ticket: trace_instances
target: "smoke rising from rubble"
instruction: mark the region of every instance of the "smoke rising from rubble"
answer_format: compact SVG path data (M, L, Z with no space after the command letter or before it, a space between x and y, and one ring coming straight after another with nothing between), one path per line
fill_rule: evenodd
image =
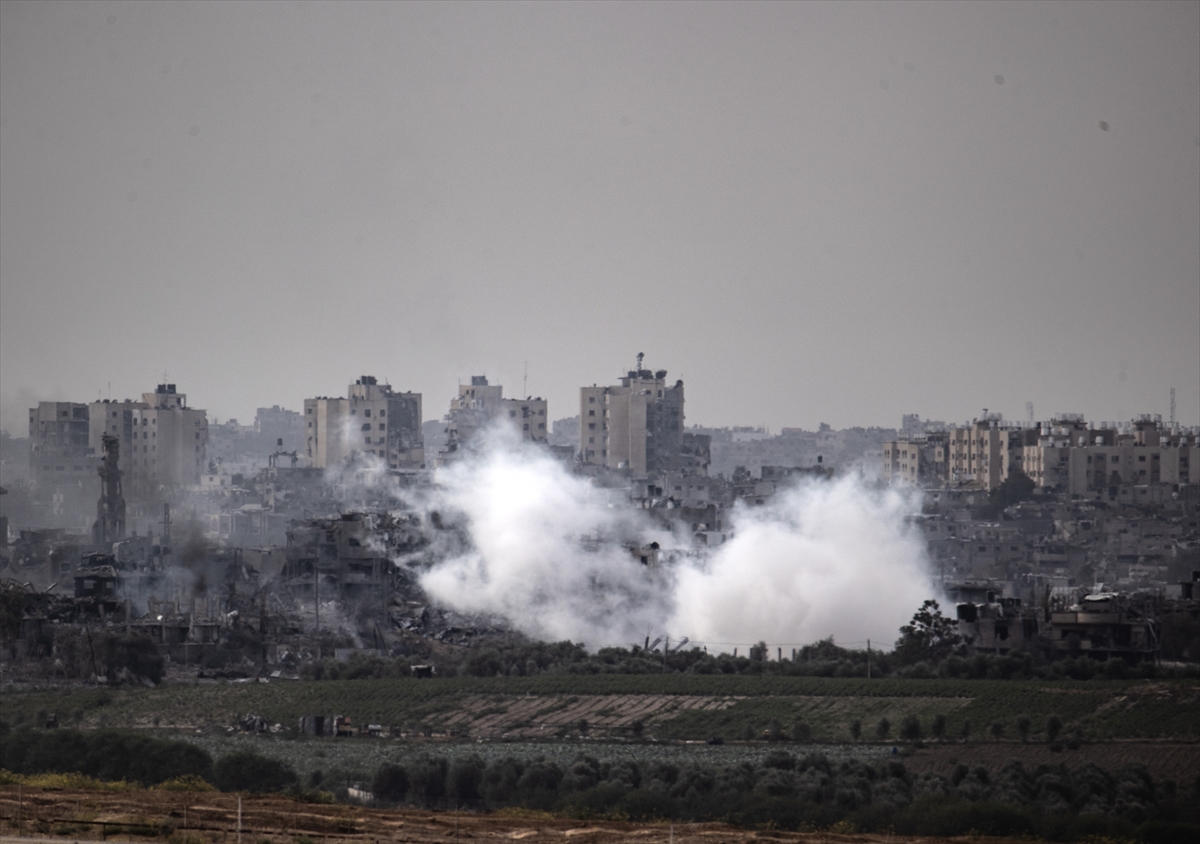
M866 489L857 478L850 476L829 482L809 482L780 494L778 500L759 508L738 508L734 510L733 539L715 549L704 565L679 568L674 590L675 611L669 627L700 641L739 643L762 640L770 644L806 644L831 635L839 642L860 645L869 637L875 644L890 648L901 626L931 593L927 554L922 539L908 529L903 517L915 507L896 491L877 492Z
M669 584L658 583L624 548L624 540L638 540L651 532L649 524L613 494L572 475L545 452L524 449L502 429L485 433L482 449L438 474L440 489L435 505L461 515L471 546L436 563L420 580L421 585L436 602L462 612L490 613L502 616L523 632L539 638L580 640L592 646L636 641L661 624L669 605ZM666 541L670 536L662 530L655 536Z
M500 432L490 432L479 451L438 474L438 493L422 506L454 515L468 541L455 548L449 539L419 582L434 602L461 612L499 614L524 633L542 639L572 639L593 647L630 644L665 634L676 640L685 635L716 653L764 639L769 645L808 643L832 635L842 643L860 643L868 638L887 648L931 590L925 546L904 524L912 503L897 493L868 491L855 477L808 484L783 493L769 506L734 509L732 538L717 549L693 549L688 538L676 538L619 495L572 474L543 451L525 448ZM659 541L667 561L655 568L644 567L627 549L627 543L644 544Z

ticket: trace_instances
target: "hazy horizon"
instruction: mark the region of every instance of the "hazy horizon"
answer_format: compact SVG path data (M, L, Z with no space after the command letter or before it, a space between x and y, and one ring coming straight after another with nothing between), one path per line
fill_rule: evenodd
M644 351L648 367L685 380L689 425L898 426L903 412L958 423L988 409L1019 420L1032 400L1038 420L1069 410L1100 422L1169 411L1169 388L1177 388L1177 420L1200 425L1200 3L505 3L501 4L0 2L0 426L21 437L35 401L137 398L165 379L217 418L251 422L257 406L301 408L304 397L339 394L364 373L423 394L424 419L441 418L459 382L481 373L517 397L528 362L528 394L547 397L552 419L576 415L581 385L612 383Z

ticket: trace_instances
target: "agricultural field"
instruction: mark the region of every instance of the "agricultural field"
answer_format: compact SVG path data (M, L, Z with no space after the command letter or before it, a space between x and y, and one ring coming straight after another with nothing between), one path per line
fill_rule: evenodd
M934 717L945 716L947 736L1011 740L1017 739L1017 718L1030 719L1029 741L1045 741L1045 723L1052 714L1062 720L1065 735L1078 731L1085 740L1140 739L1200 740L1200 683L1193 681L1008 681L864 679L682 675L562 675L514 678L390 679L329 681L207 682L162 685L154 689L63 687L4 692L0 699L5 719L14 726L39 721L39 714L54 712L62 726L221 731L251 712L293 730L304 714L348 715L356 726L373 723L400 728L403 732L490 739L560 737L585 733L592 738L631 738L640 727L645 738L700 741L716 736L728 741L760 736L773 721L787 730L798 721L809 725L813 741L848 742L852 722L861 722L863 739L876 739L875 726L884 718L893 725L885 740L896 740L902 719L915 715L927 736Z

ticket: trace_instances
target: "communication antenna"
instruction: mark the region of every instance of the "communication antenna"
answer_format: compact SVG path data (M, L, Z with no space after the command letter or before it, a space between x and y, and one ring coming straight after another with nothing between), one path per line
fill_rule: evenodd
M1026 410L1029 423L1030 422L1034 422L1034 406L1032 401L1026 401Z
M528 380L528 361L525 361L524 368L524 375L522 396L528 398L527 382Z
M1170 387L1170 413L1169 420L1171 425L1174 426L1176 419L1176 391L1174 387Z

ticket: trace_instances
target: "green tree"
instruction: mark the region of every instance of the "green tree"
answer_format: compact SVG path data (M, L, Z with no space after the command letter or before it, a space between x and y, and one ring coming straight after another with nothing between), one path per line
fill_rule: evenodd
M931 732L934 737L940 741L944 739L946 734L947 720L945 714L939 713L933 719L931 727Z
M979 508L976 515L985 518L993 518L999 515L1003 510L1012 505L1031 498L1036 485L1034 481L1019 469L1012 473L1000 485L990 492L986 504Z
M1022 741L1027 743L1031 729L1031 719L1026 715L1019 715L1016 720L1017 729Z
M406 769L402 765L389 763L380 767L375 775L372 786L372 791L376 799L387 802L398 803L404 801L409 787L409 781Z
M948 656L961 641L957 628L957 620L943 616L936 600L929 599L925 601L912 618L911 623L900 628L900 636L895 645L895 657L902 664L911 665L924 660L936 663Z
M1063 724L1061 719L1057 714L1052 714L1047 719L1045 728L1048 742L1052 743L1057 740L1063 728Z
M884 716L877 724L875 729L876 737L880 740L886 740L890 734L891 722Z
M901 738L907 741L919 741L922 737L923 732L919 718L914 715L907 715L902 721L900 733Z
M849 729L853 740L857 741L860 739L862 731L862 724L860 720L856 719L850 723Z
M298 777L294 769L282 762L261 755L249 750L240 750L222 757L214 767L214 783L223 791L247 791L259 793L283 791L298 784Z

